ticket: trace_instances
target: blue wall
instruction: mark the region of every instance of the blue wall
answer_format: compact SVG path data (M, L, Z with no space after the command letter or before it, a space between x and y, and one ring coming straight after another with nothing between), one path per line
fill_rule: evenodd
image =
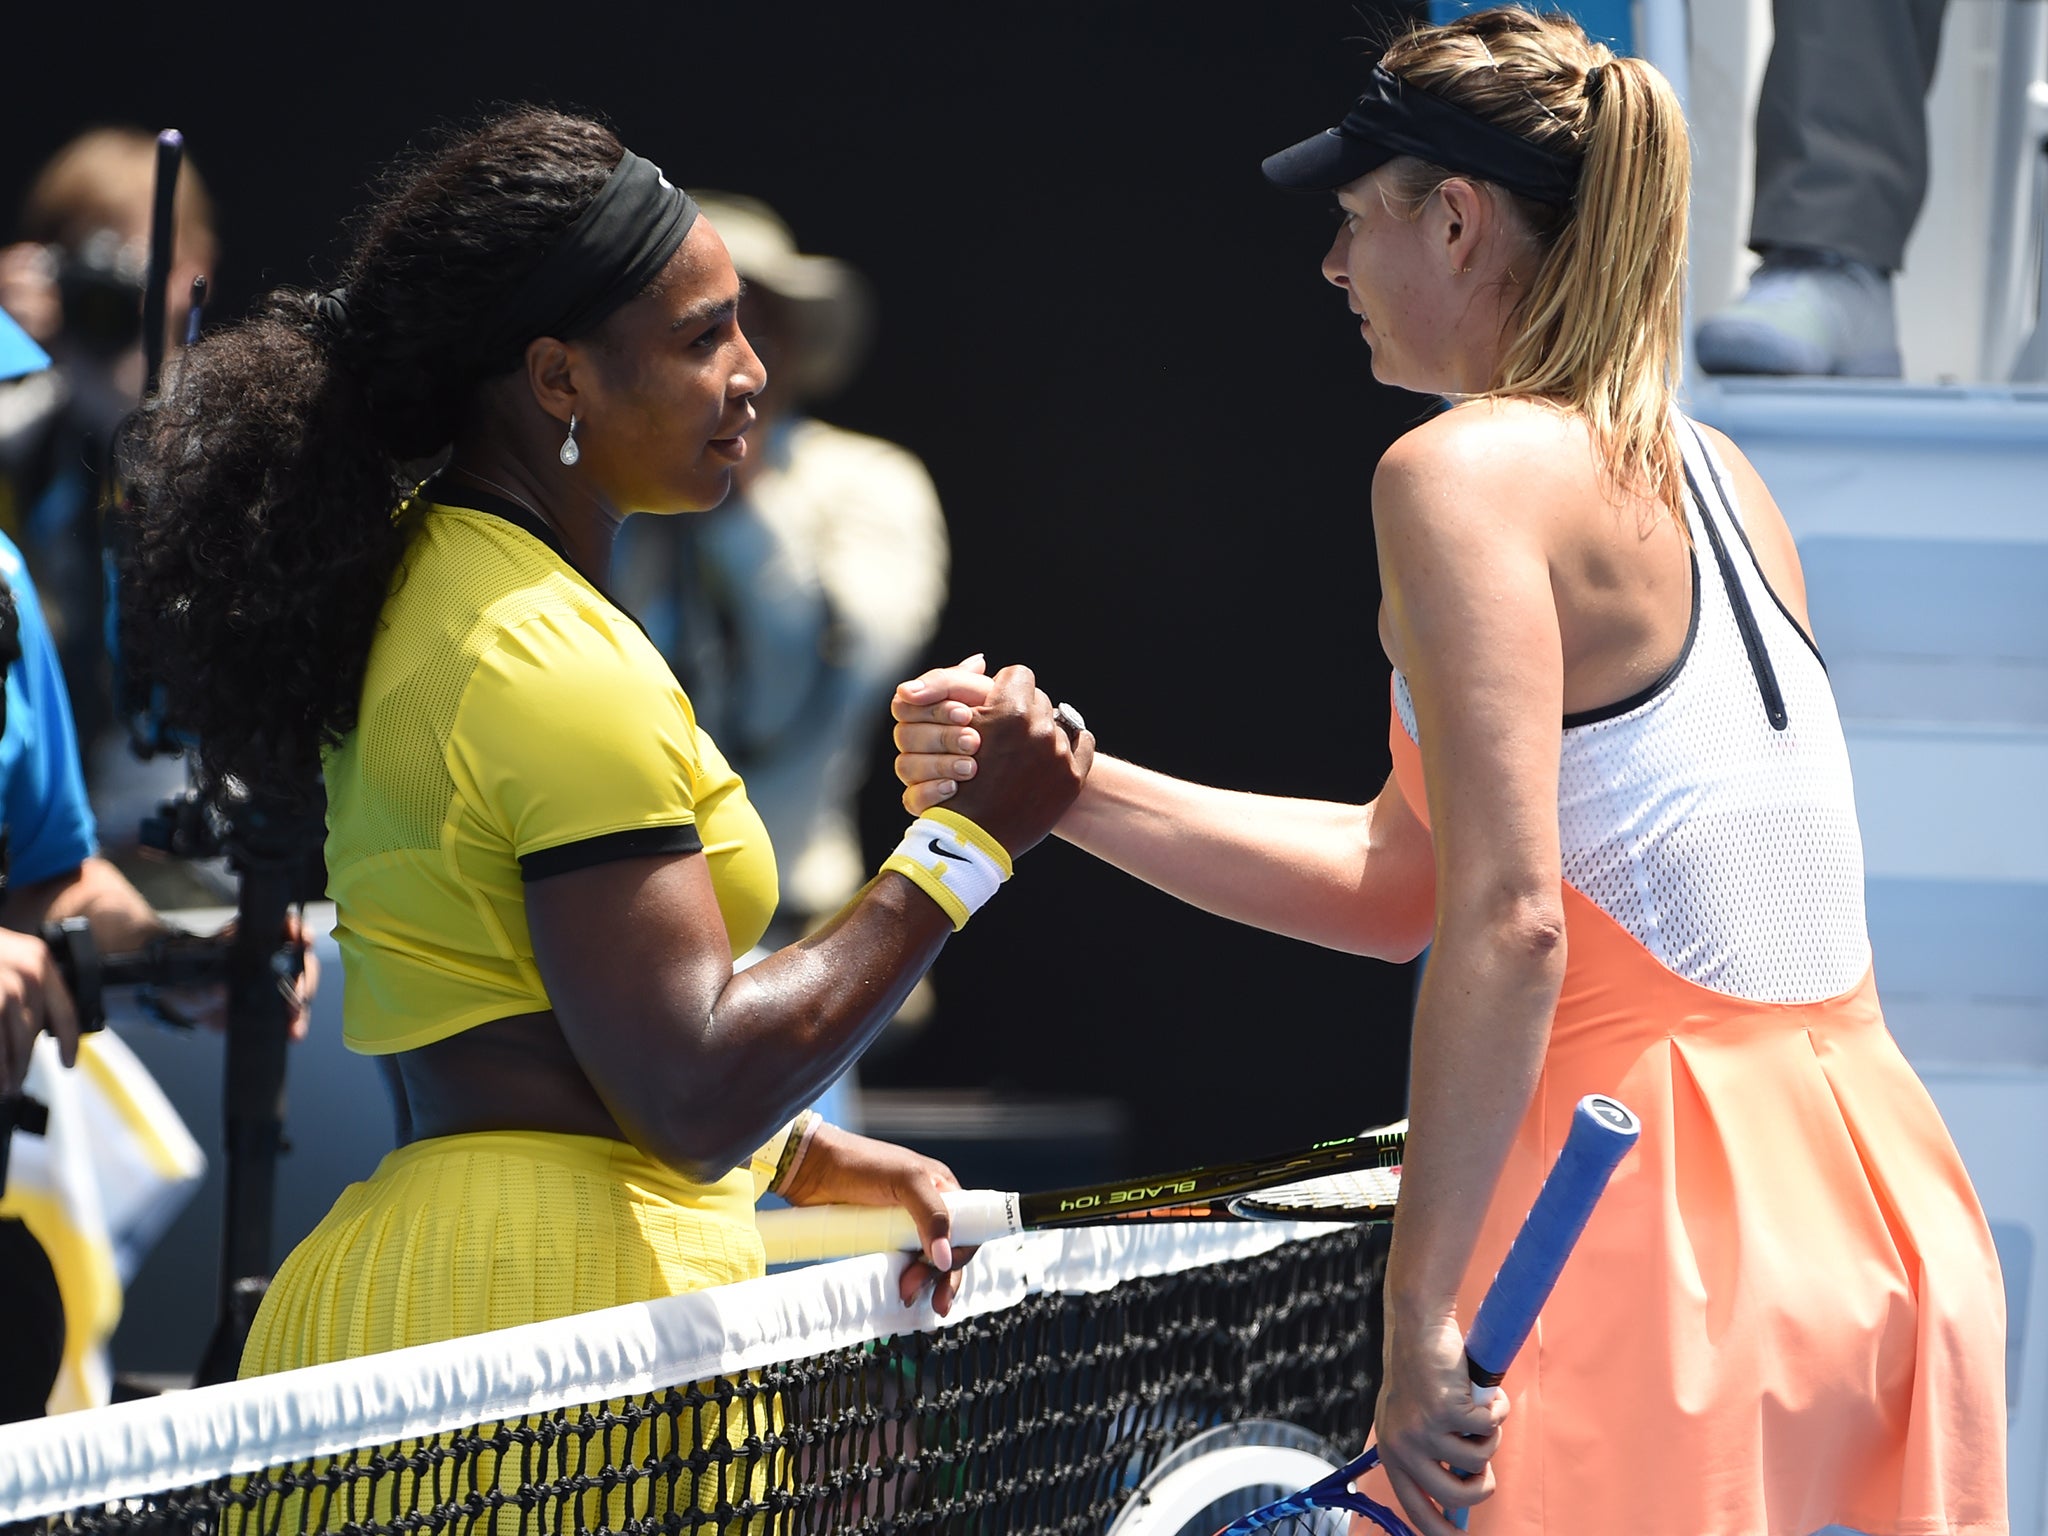
M1539 0L1536 9L1562 11L1574 17L1591 37L1606 44L1617 53L1634 52L1631 0L1573 0L1569 3ZM1440 24L1468 10L1483 8L1476 0L1430 0L1429 13L1431 22Z

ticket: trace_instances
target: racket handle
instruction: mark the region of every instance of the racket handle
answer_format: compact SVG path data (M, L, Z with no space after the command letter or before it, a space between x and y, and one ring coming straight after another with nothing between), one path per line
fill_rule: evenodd
M815 1262L873 1253L920 1251L922 1244L910 1214L898 1206L821 1205L757 1211L757 1221L769 1264ZM945 1191L943 1197L952 1219L951 1243L956 1251L1022 1230L1016 1193L991 1190Z
M1629 1110L1611 1098L1595 1094L1581 1099L1576 1107L1567 1140L1488 1291L1466 1340L1467 1365L1476 1389L1496 1388L1529 1334L1618 1162L1638 1139L1641 1124Z

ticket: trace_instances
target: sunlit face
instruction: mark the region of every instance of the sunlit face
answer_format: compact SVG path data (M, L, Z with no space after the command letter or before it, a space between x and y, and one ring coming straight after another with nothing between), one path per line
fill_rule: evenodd
M707 219L700 217L664 269L657 288L628 302L601 326L590 347L594 370L578 432L581 472L600 485L619 512L708 510L724 499L749 446L745 435L756 419L752 400L766 386L766 372L738 324L741 285L722 240Z
M1324 277L1344 292L1371 352L1374 376L1384 383L1421 391L1442 390L1444 373L1443 253L1430 245L1425 218L1406 217L1389 205L1382 182L1388 169L1384 166L1338 190L1339 229L1321 265Z

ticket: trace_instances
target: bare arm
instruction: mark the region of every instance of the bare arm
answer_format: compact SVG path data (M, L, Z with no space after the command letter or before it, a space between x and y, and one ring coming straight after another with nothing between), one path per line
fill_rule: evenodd
M617 861L534 881L525 890L535 956L561 1029L584 1072L625 1134L645 1152L697 1178L716 1178L740 1162L839 1074L886 1023L952 932L951 922L931 898L896 873L882 873L821 930L738 975L704 858L693 854ZM1040 840L1069 805L1087 768L1087 749L1072 750L1026 670L999 673L991 706L976 715L986 743L987 770L952 803L1017 855Z
M690 855L613 862L536 881L527 887L527 912L535 954L563 1033L583 1070L628 1138L642 1150L704 1182L721 1177L827 1086L887 1022L953 930L937 904L897 873L883 874L819 932L736 975L705 859Z
M27 1070L35 1036L46 1031L58 1041L63 1065L76 1064L80 1034L76 1010L54 958L38 935L42 924L82 915L89 920L95 945L105 952L137 949L165 929L146 900L112 863L93 855L75 869L29 885L11 886L0 904L0 927L10 931L0 936L0 1094L17 1091Z
M1485 1496L1491 1481L1462 1485L1442 1464L1482 1470L1500 1411L1472 1406L1463 1368L1457 1293L1504 1162L1540 1075L1565 960L1556 803L1563 690L1562 646L1541 522L1517 493L1517 456L1485 433L1484 416L1455 413L1411 434L1384 458L1375 483L1375 516L1391 636L1416 700L1437 867L1435 940L1414 1026L1403 1196L1387 1270L1387 1373L1378 1420L1383 1458L1417 1527L1438 1536L1452 1528L1417 1495L1456 1505Z
M1362 806L1260 795L1200 786L1114 759L1098 757L1083 794L1056 829L1057 835L1184 901L1227 918L1339 950L1393 960L1412 959L1430 939L1434 877L1430 838L1391 777L1376 800Z
M1430 939L1434 872L1429 835L1391 777L1376 800L1361 806L1208 788L1097 754L1082 793L1055 829L1058 836L1180 899L1227 918L1340 950L1393 960L1412 959ZM935 669L901 686L892 704L904 807L914 814L942 803L976 774L980 736L967 717L989 688L975 657L957 666Z
M168 930L146 900L113 863L97 855L87 858L74 870L28 886L10 887L0 911L0 925L36 933L42 924L82 915L90 921L95 944L104 954L136 950Z

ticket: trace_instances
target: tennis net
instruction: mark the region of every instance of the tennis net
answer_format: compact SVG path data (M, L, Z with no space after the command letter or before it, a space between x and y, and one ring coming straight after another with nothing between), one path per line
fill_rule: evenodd
M1151 1468L1196 1433L1244 1418L1279 1418L1355 1446L1369 1419L1377 1375L1377 1286L1386 1229L1366 1226L1254 1225L1082 1229L1009 1238L978 1253L949 1320L896 1298L896 1258L854 1259L713 1290L0 1429L0 1529L115 1532L512 1531L971 1533L1102 1533Z

